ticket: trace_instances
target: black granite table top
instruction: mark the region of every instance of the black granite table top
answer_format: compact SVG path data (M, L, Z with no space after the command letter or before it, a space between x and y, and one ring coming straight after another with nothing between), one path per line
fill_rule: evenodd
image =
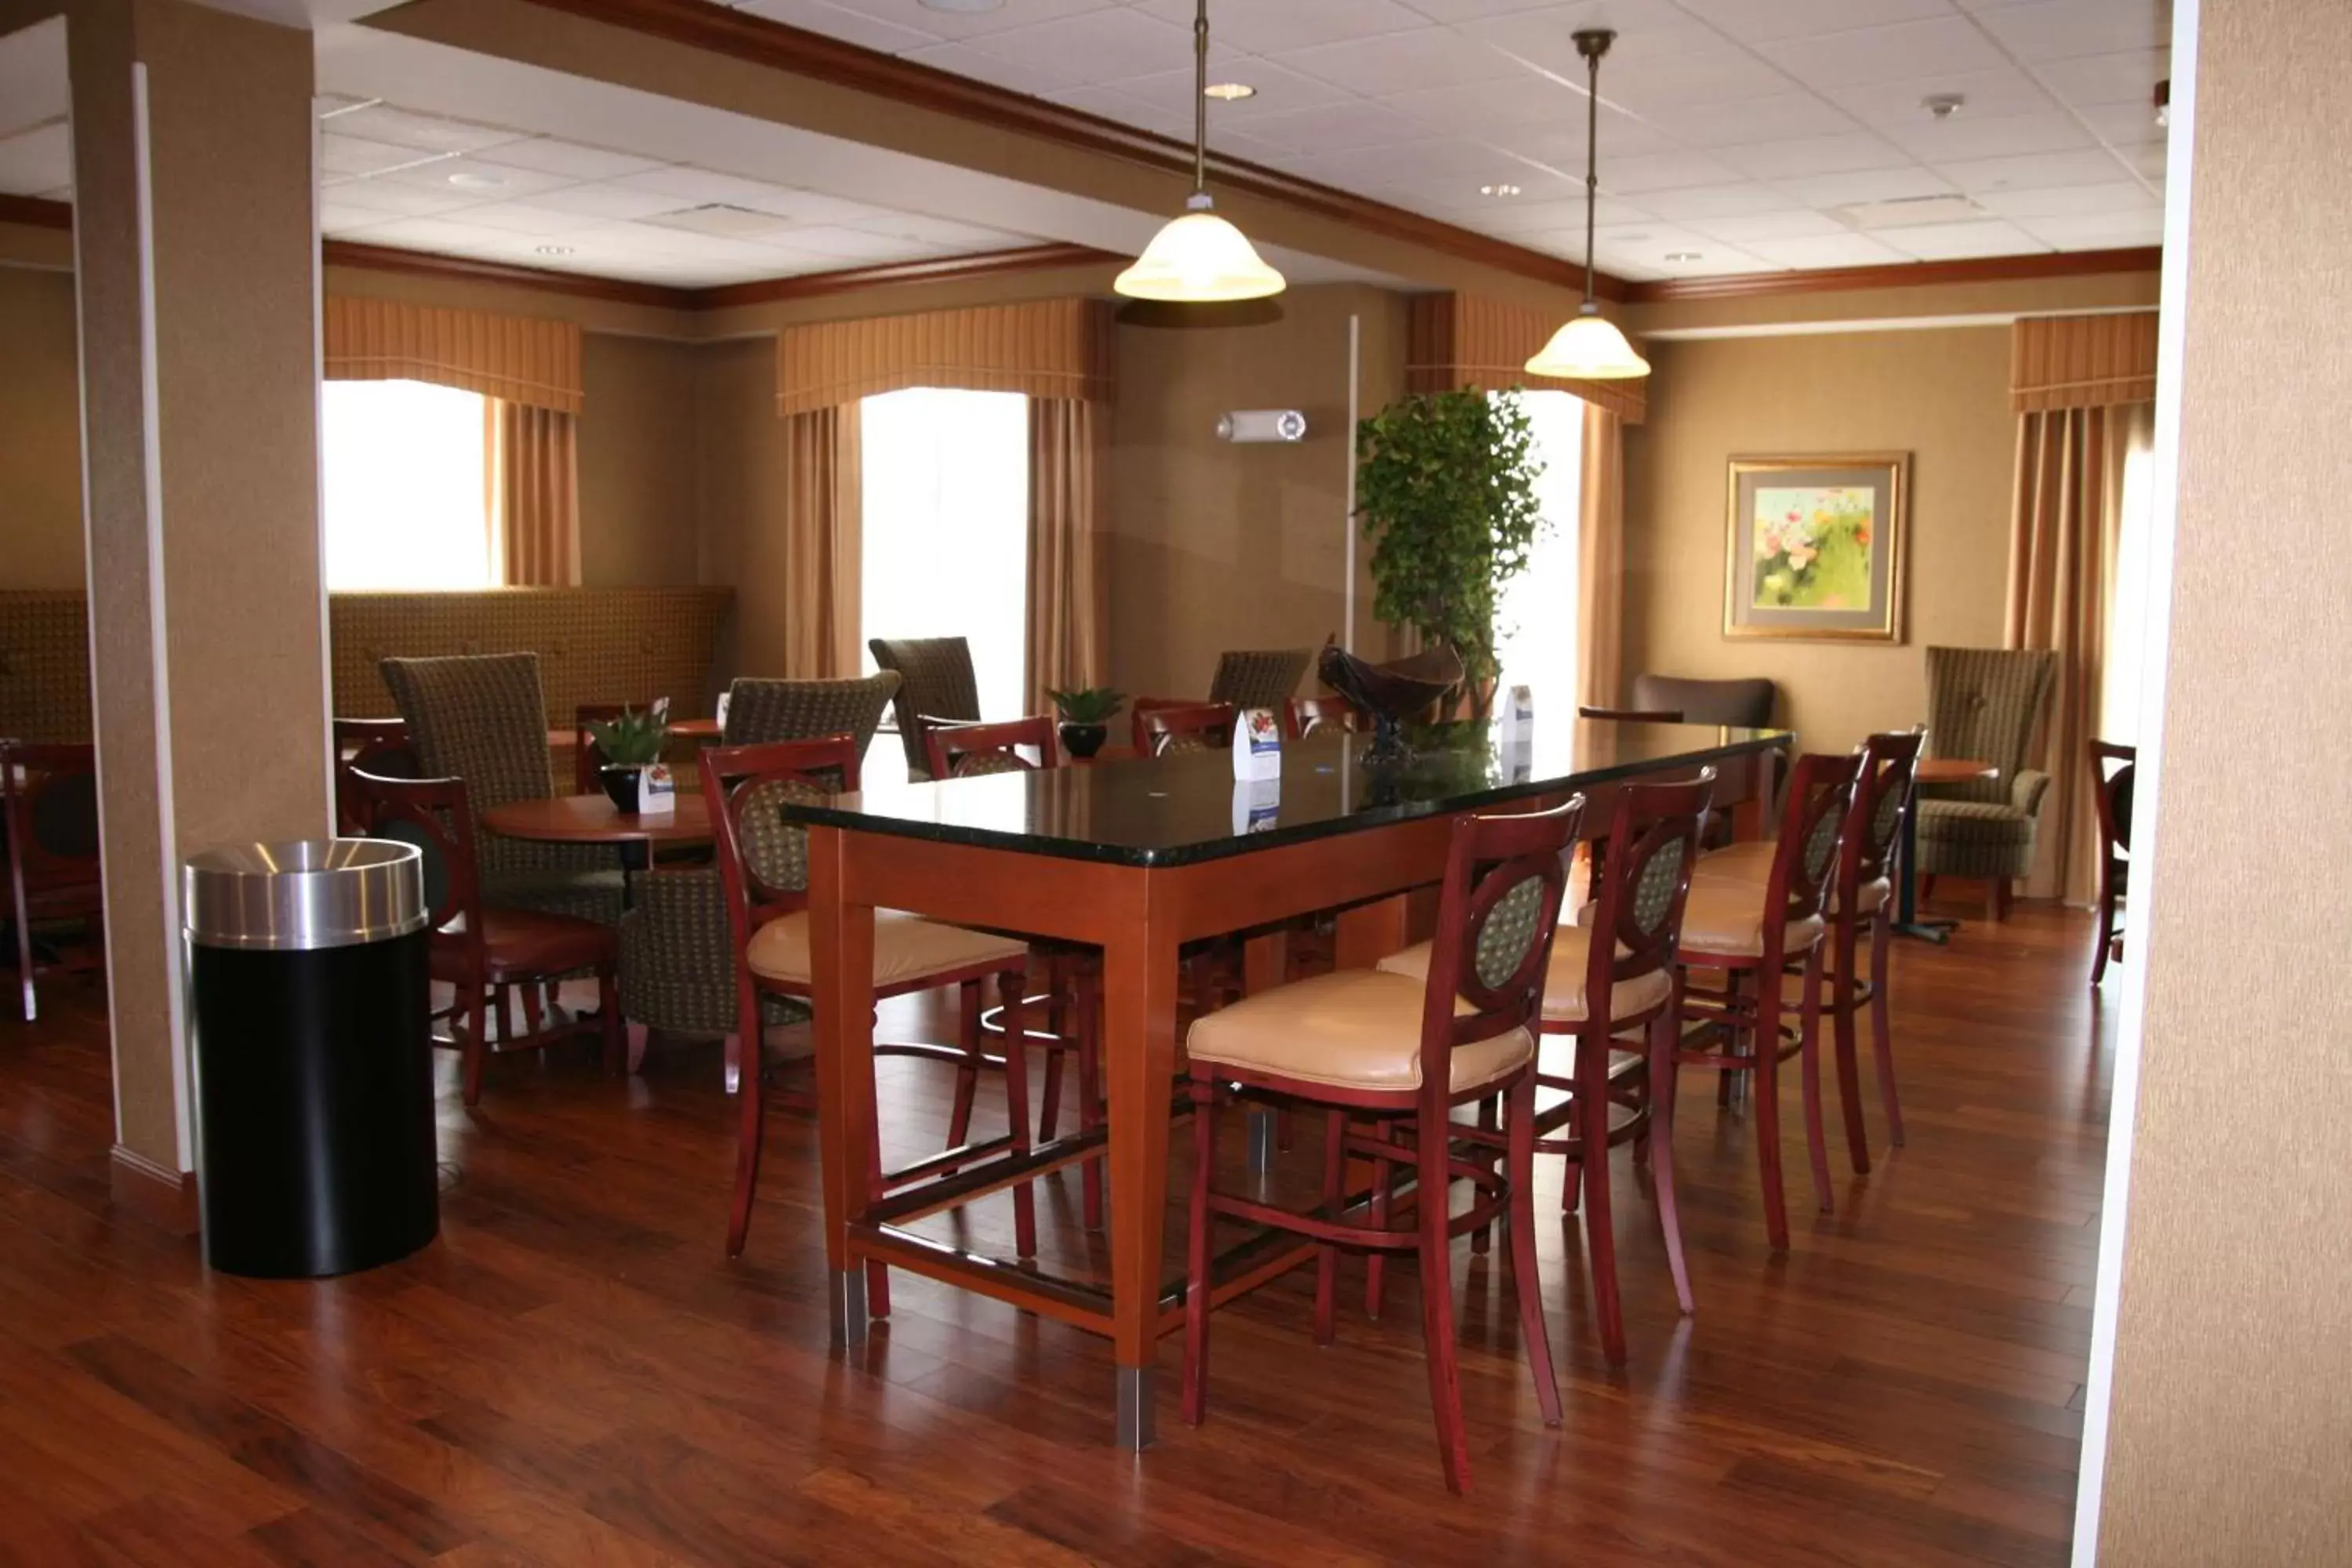
M1644 773L1673 773L1790 745L1786 731L1686 724L1632 724L1610 721L1538 721L1530 742L1506 747L1489 731L1472 740L1423 750L1402 768L1370 769L1361 761L1369 738L1332 732L1286 744L1279 780L1237 782L1231 752L1222 750L923 783L871 781L862 792L783 807L787 820L950 843L1140 867L1180 866L1431 816L1498 805Z

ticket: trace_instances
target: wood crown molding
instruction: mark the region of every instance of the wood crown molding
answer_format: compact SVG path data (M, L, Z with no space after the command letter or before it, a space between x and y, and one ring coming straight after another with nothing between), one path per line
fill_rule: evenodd
M1193 164L1191 143L704 0L528 0L533 5L857 89L898 103L998 127L1160 171L1189 176ZM1356 227L1580 293L1582 268L1567 260L1268 167L1220 154L1210 149L1209 176L1219 184ZM1600 273L1595 289L1603 299L1621 299L1624 281Z
M2161 247L2147 247L1991 257L1803 271L1785 271L1643 281L1628 284L1623 299L1628 304L1654 304L1923 286L1936 286L2159 270L2161 266Z
M72 206L67 203L30 196L0 195L0 222L36 227L68 230L72 227Z

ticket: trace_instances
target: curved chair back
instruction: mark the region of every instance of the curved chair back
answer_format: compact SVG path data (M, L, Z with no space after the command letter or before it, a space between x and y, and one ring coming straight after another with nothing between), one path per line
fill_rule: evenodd
M1929 699L1928 743L1933 756L1982 760L1998 770L1995 777L1940 788L1940 797L2005 804L2021 772L2054 678L2057 656L2053 651L1929 647L1926 651Z
M1905 817L1913 808L1917 761L1926 738L1921 731L1878 732L1868 737L1860 751L1860 768L1843 841L1836 886L1842 910L1854 910L1861 887L1895 874Z
M949 779L1009 772L1053 768L1058 765L1055 721L1046 716L1033 716L1009 721L967 723L925 718L923 721L927 769L932 779ZM1020 747L1033 748L1037 758L1033 762L1021 755Z
M1687 722L1751 728L1769 728L1778 689L1769 679L1701 679L1643 673L1633 679L1631 707L1635 710L1679 712Z
M1310 647L1265 650L1228 650L1222 654L1209 689L1208 701L1230 704L1237 710L1256 708L1279 712L1297 691L1313 662L1316 651Z
M1345 697L1330 696L1291 697L1286 706L1286 724L1288 739L1297 740L1329 728L1353 733L1360 729L1360 716L1354 705Z
M1680 710L1665 709L1611 708L1581 704L1578 710L1580 719L1622 722L1682 723L1685 716Z
M421 779L394 778L354 767L349 776L358 827L362 836L412 844L421 850L429 928L436 945L475 951L481 946L483 929L482 877L467 783L457 777Z
M854 735L755 745L705 747L698 758L739 963L753 932L771 918L805 907L807 875L806 830L783 822L779 808L787 801L814 801L859 787L858 748Z
M2105 859L2120 859L2128 854L2137 768L2137 747L2092 739L2088 743L2097 818Z
M339 832L364 837L363 818L357 795L351 783L351 773L357 769L383 777L415 778L419 772L415 750L410 740L404 719L337 719L331 721L336 766L335 787Z
M1160 757L1174 752L1197 751L1231 746L1238 710L1229 703L1170 702L1163 700L1139 699L1133 707L1132 728L1135 749L1139 757Z
M1566 885L1565 855L1582 821L1586 799L1580 795L1550 810L1525 814L1463 816L1454 822L1438 906L1423 1005L1422 1051L1423 1093L1438 1107L1450 1102L1451 1051L1518 1028L1534 1029L1540 1016L1544 984Z
M1765 908L1784 910L1786 922L1800 922L1823 915L1837 868L1861 763L1860 757L1807 753L1797 760L1783 806L1780 837L1769 875ZM1780 925L1768 922L1768 948L1777 952Z
M921 732L924 721L933 718L956 721L977 721L982 718L973 665L967 638L953 637L930 638L869 638L868 647L879 670L898 673L902 678L897 699L897 723L910 773L919 775L927 769Z
M852 737L861 759L866 753L894 696L901 689L902 677L887 669L868 677L848 679L797 679L739 677L731 683L721 743L732 747L820 739L845 734Z
M1685 905L1717 779L1711 766L1687 780L1620 785L1604 840L1599 887L1593 890L1592 931L1585 985L1589 1020L1605 1036L1610 1019L1609 1008L1616 985L1658 972L1675 977Z

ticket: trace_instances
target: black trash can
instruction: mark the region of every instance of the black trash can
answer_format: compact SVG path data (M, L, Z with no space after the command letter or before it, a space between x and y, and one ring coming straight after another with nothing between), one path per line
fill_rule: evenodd
M210 1268L257 1278L315 1278L347 1273L394 1261L425 1246L437 1233L437 1190L428 993L428 936L420 852L415 846L371 838L226 847L191 858L183 869L183 910L187 946L204 1252Z

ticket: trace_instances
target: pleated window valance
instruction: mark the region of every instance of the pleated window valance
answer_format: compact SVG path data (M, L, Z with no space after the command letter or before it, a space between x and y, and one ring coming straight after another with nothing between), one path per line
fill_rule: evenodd
M786 416L850 403L868 395L918 386L1022 393L1033 397L1108 402L1112 392L1112 309L1107 302L1074 298L787 327L778 340L778 410Z
M2021 319L2014 323L2012 337L2012 412L2026 413L2153 402L2158 353L2158 315L2151 310L2132 313Z
M1412 301L1408 349L1408 389L1419 393L1466 388L1493 392L1515 389L1565 391L1618 416L1628 424L1640 424L1645 419L1647 379L1583 382L1528 375L1523 366L1547 342L1566 318L1477 296L1449 292L1418 296Z
M576 415L583 405L582 331L576 323L415 305L404 302L331 295L323 301L324 374L328 380L415 380L472 392L518 404Z

